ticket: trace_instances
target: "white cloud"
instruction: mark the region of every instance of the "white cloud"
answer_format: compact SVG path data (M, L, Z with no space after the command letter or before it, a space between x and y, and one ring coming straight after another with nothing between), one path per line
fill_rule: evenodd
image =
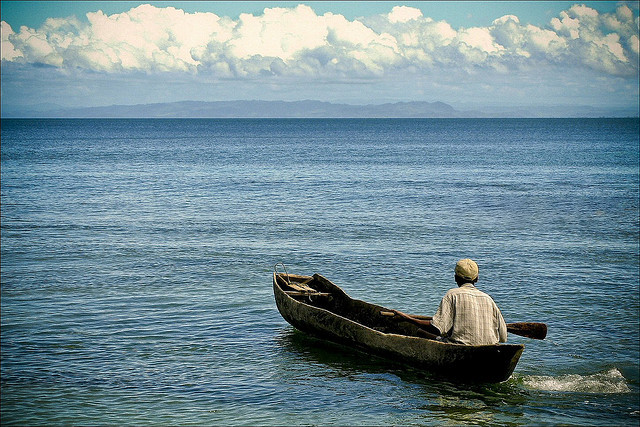
M157 7L145 4L120 14L106 15L100 11L87 14L87 22L81 22L75 18L47 20L40 29L22 27L17 33L6 23L2 21L2 61L44 64L65 69L84 69L113 73L126 71L206 73L219 78L252 78L271 75L333 79L380 76L405 69L413 73L456 68L476 73L484 68L504 72L543 65L581 67L616 76L638 77L638 19L627 5L621 5L615 13L605 14L583 5L575 5L551 20L548 27L525 25L514 15L499 16L490 26L454 29L445 21L437 22L411 7L396 6L387 14L354 20L330 13L319 16L308 6L302 4L292 8L268 8L260 15L242 14L236 21L210 13L188 13L172 7Z
M9 39L11 36L15 36L14 32L10 25L3 21L0 23L1 43L0 49L2 56L2 60L14 61L18 58L23 57L23 54L20 50L16 49L14 45Z
M496 43L495 42L488 28L482 28L474 27L459 32L458 37L459 41L479 50L488 53L496 53L504 48Z
M629 38L628 46L629 44L630 49L636 56L637 57L639 53L640 49L640 41L638 35L634 35Z
M265 9L264 14L258 17L248 14L242 14L232 36L228 44L235 57L242 59L247 59L253 56L258 56L279 58L286 62L290 60L301 51L317 48L326 44L327 28L319 22L318 18L310 7L304 5L300 5L293 9L277 8Z
M417 19L423 16L421 11L415 8L404 6L395 6L392 10L388 15L388 20L392 23L404 23L413 20Z

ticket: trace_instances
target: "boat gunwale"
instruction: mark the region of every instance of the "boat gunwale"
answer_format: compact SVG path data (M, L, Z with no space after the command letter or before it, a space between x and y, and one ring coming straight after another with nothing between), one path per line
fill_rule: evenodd
M273 281L280 292L295 303L300 304L312 309L328 313L350 323L366 329L380 335L391 337L397 337L401 339L420 340L424 341L425 343L438 345L449 346L453 348L464 349L471 349L510 348L518 347L524 349L525 344L510 344L506 343L488 344L472 345L446 342L427 338L402 334L383 332L361 323L324 308L309 304L301 300L294 298L285 291L282 288L276 279L276 274L283 275L273 272ZM329 282L342 291L347 298L354 302L358 302L370 306L375 305L364 301L352 298L336 285L329 281ZM290 273L289 278L298 278L307 279L312 278L315 276L291 275ZM329 280L318 274L318 275L328 281Z

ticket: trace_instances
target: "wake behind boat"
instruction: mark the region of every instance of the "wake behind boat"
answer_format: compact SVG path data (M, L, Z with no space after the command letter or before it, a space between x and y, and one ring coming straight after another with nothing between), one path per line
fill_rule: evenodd
M495 383L505 381L511 376L524 349L523 344L467 345L447 343L421 337L421 329L410 321L394 315L394 311L384 307L351 298L343 290L321 275L306 276L273 272L273 288L277 308L285 320L300 331L334 342L357 348L368 353L402 362L425 370L437 376L460 382L482 382Z

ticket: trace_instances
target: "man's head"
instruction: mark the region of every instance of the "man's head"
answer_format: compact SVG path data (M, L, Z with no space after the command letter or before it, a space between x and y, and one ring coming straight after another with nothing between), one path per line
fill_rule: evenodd
M470 259L462 259L455 265L455 279L458 284L469 283L477 283L479 271L477 263Z

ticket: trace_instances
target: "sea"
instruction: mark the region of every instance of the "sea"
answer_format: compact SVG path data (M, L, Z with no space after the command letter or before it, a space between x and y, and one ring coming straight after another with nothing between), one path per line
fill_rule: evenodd
M640 422L639 373L639 118L561 119L2 119L1 130L1 425L247 425L264 426L465 425L636 425ZM413 314L432 315L446 291L455 286L453 268L460 258L472 258L480 265L478 288L492 295L507 322L544 322L549 328L545 341L509 334L509 342L526 345L511 379L495 385L467 385L445 381L428 372L305 335L288 324L276 310L271 278L276 263L283 263L289 274L322 274L354 298Z

